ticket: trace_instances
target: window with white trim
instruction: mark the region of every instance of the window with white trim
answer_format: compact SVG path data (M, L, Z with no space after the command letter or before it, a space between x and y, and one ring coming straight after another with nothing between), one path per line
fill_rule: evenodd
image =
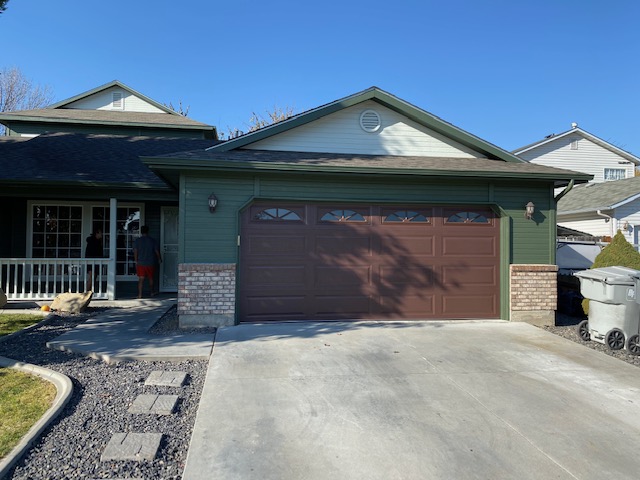
M116 275L121 276L136 276L135 264L133 254L133 245L136 239L140 234L141 206L118 206L116 216L116 230L117 234L116 243ZM110 257L109 246L110 217L110 208L107 206L92 207L92 231L96 231L99 227L103 232L104 254L106 258Z
M622 168L604 168L604 181L620 180L626 178L626 170Z
M32 258L81 258L83 245L82 232L82 215L83 207L79 205L56 205L34 204L32 208Z

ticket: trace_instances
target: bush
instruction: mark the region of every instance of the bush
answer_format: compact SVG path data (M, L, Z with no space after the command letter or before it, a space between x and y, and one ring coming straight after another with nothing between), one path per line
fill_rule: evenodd
M598 268L616 266L620 266L640 270L640 254L625 238L620 229L612 240L610 244L603 249L597 256L591 268ZM588 315L589 303L589 299L584 299L582 305L584 312Z

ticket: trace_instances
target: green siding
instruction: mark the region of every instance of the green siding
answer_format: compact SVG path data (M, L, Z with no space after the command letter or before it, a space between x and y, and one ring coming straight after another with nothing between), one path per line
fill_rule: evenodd
M210 176L200 175L184 175L184 212L181 220L184 233L182 259L187 262L236 262L239 211L255 197L273 199L312 201L349 201L369 203L394 203L493 204L501 208L511 218L510 242L508 246L510 263L552 263L555 255L549 236L554 227L550 228L548 223L554 221L550 207L550 192L552 185L546 182L534 183L528 182L476 181L432 179L398 180L393 178L381 179L377 178L294 175L289 176L224 174ZM524 219L524 205L531 200L536 204L536 215L534 221ZM220 201L217 211L211 215L207 206L207 197L214 192Z

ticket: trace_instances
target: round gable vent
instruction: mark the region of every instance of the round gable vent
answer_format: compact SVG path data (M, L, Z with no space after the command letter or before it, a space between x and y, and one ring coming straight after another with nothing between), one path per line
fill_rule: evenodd
M371 133L375 132L379 130L381 126L381 120L380 116L376 111L372 110L365 110L360 116L360 125L363 130Z

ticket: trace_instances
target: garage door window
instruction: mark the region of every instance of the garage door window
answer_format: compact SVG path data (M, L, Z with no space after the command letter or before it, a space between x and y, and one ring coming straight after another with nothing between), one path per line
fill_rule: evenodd
M301 222L302 220L301 215L297 213L292 210L285 208L265 208L253 214L253 220L260 221L283 221L292 222L290 221Z
M321 216L320 219L323 222L358 222L362 223L367 221L366 218L367 214L348 209L336 209L334 210L328 211Z
M462 223L466 224L470 223L485 224L491 223L490 222L486 215L481 213L466 211L462 212L458 212L453 214L448 217L446 223Z
M393 211L383 211L383 223L430 223L429 217L422 213L412 210L397 210Z

